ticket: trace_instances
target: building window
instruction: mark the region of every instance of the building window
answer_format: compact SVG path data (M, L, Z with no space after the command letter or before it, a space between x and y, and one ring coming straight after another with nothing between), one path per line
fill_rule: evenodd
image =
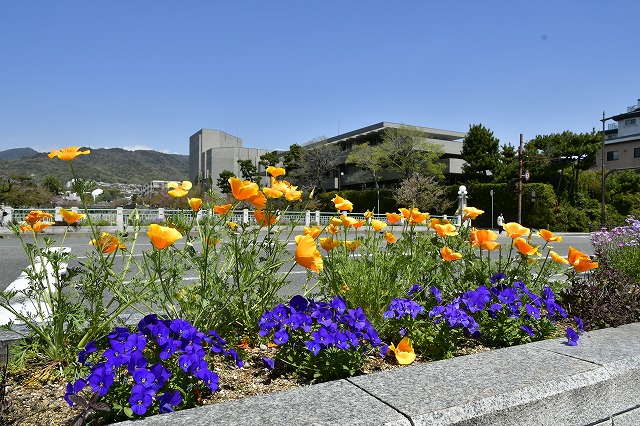
M618 151L608 151L607 154L607 161L611 161L618 160L619 158Z
M636 158L640 157L640 148L634 148L634 158Z
M636 119L634 118L630 119L626 119L625 122L625 127L628 126L635 126L636 124Z

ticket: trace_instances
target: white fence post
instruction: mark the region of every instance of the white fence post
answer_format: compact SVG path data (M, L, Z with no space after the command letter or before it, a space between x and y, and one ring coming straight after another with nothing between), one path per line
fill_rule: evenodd
M60 213L61 207L55 207L54 221L57 222L63 221L64 220L61 214Z
M308 209L305 213L305 226L310 227L311 218L311 214L309 210Z
M248 224L249 222L249 216L248 209L243 209L243 224Z
M124 230L125 228L124 224L123 211L123 207L117 207L116 210L116 228Z
M158 219L162 222L164 222L165 219L164 208L159 208L158 211Z
M315 221L317 225L321 225L320 216L320 211L316 210L315 213Z

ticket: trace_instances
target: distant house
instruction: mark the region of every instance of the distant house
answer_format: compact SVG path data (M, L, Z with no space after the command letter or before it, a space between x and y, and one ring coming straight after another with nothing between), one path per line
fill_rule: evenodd
M268 153L273 150L250 148L244 148L242 139L219 130L201 129L189 138L189 177L192 182L205 181L211 178L214 184L222 171L227 170L233 172L236 176L241 177L240 168L237 160L251 160L261 174L265 175L264 167L259 165L260 156Z
M627 169L640 169L640 99L638 99L637 104L628 107L626 112L605 119L605 121L612 120L616 123L608 123L605 130L604 149L605 153L604 164L606 170ZM602 163L602 154L598 154L596 162L596 167L601 169Z

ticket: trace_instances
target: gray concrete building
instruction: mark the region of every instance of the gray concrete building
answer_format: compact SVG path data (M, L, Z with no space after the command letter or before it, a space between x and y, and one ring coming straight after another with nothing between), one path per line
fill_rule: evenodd
M616 123L607 123L607 129L605 130L604 149L605 153L604 164L606 170L633 169L640 170L640 99L638 99L637 104L627 107L625 112L605 119L605 121L613 120ZM601 168L602 161L600 152L597 157L596 168Z
M251 148L244 148L242 139L219 130L201 129L189 138L189 177L192 182L208 181L210 177L215 185L221 171L228 170L241 177L238 160L251 160L263 176L265 168L259 165L260 156L272 151L271 150Z

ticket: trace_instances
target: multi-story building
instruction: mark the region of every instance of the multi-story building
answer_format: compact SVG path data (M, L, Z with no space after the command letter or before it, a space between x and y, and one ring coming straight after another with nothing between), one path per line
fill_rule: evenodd
M606 170L633 169L640 169L640 99L638 99L637 104L628 107L626 112L606 118L605 121L612 120L616 123L607 123L607 128L605 129L604 148L605 157L604 164ZM602 153L597 155L596 167L601 168L602 164Z
M372 177L365 173L360 172L355 165L346 164L345 161L353 146L367 142L372 146L381 143L387 130L408 127L423 134L426 141L441 146L444 152L440 159L445 165L444 174L447 180L451 183L455 182L462 174L462 166L464 162L461 155L462 149L462 141L467 133L415 126L409 126L388 122L381 122L366 127L332 137L316 144L336 144L342 149L338 159L338 163L333 170L328 170L323 185L323 189L357 189L372 188L375 184ZM379 185L384 187L396 185L401 180L398 172L383 171Z
M251 148L244 148L242 139L218 130L201 129L189 138L189 177L192 182L207 181L211 178L214 184L222 171L227 170L232 172L237 176L241 176L238 160L251 160L261 174L264 175L264 167L259 165L260 156L270 152L271 150Z

